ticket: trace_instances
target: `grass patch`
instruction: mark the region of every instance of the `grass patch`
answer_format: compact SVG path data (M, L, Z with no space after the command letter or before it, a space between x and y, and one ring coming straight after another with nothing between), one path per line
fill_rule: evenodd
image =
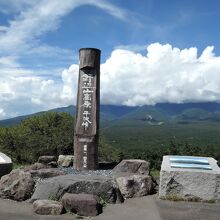
M58 196L53 194L51 194L48 196L48 200L59 201L60 201L60 197L59 199Z
M76 219L84 219L84 217L77 214L76 215Z
M151 176L156 177L158 178L160 175L160 171L158 170L151 170L150 173Z
M18 169L26 167L27 166L31 164L25 164L13 163L13 170L16 169Z
M107 202L106 200L101 197L100 198L100 204L104 207L106 207L108 203Z
M214 199L209 199L211 200L206 200L203 202L210 203L216 203L216 200Z
M177 202L180 201L191 202L195 202L210 203L215 203L216 201L215 199L205 200L201 200L201 199L196 197L192 197L184 198L179 196L175 194L170 195L161 197L160 198L160 199L165 200L173 201Z
M160 197L160 199L164 200L177 201L184 201L184 199L183 198L178 196L174 194L166 196L164 196Z

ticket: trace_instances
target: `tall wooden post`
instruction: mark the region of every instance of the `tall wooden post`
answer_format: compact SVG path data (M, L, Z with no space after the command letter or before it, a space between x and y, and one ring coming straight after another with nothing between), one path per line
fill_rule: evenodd
M76 120L75 124L74 143L74 168L81 170L96 170L98 167L98 150L99 128L99 119L100 97L100 57L101 51L97 49L93 48L83 48L79 50L79 56L80 60L79 71L78 92L77 101Z

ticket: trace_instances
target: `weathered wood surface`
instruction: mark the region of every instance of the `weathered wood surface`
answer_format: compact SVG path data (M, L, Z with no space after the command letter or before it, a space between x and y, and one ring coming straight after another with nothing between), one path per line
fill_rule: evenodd
M80 57L78 89L77 104L76 119L74 139L74 167L77 169L89 169L93 170L98 168L98 149L99 127L99 117L100 95L100 50L91 48L84 48L80 50L79 58Z

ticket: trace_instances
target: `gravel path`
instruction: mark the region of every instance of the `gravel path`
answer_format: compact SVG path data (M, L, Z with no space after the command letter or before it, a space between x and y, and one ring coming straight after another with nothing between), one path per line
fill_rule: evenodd
M110 170L91 170L85 171L77 170L72 167L62 168L64 167L57 167L62 171L66 173L64 174L70 174L81 175L85 175L89 176L93 175L97 176L95 175L102 176L112 176L112 170L108 169Z

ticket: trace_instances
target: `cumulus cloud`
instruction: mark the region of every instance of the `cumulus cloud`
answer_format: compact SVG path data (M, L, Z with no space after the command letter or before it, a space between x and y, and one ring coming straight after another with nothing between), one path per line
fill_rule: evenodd
M220 101L220 58L213 53L214 47L206 47L200 56L198 56L197 48L179 49L168 44L162 45L158 43L150 44L146 49L146 55L123 49L117 49L112 52L110 57L101 66L101 101L103 104L124 105L133 106L150 105L167 102L174 103L195 102L216 101ZM63 72L64 81L66 82L63 91L63 98L76 101L76 93L78 69L75 64Z
M59 93L61 86L52 80L42 78L38 77L22 76L17 77L13 76L5 76L1 77L0 86L0 101L2 110L0 114L1 119L9 117L17 116L18 115L32 113L38 111L47 109L56 106L56 107L60 106Z
M196 48L181 49L173 47L168 44L163 45L158 43L154 43L149 45L146 49L146 55L123 49L115 49L110 56L101 66L101 103L105 104L135 106L150 105L167 102L174 103L195 102L216 101L220 101L220 58L214 54L214 47L207 46L199 57ZM76 103L77 94L78 72L78 64L74 64L60 73L60 79L56 80L44 77L40 75L33 74L31 70L26 70L21 68L17 68L18 64L15 62L13 57L8 57L4 59L0 59L0 64L5 72L0 81L0 101L1 105L0 114L1 119L18 115L25 114L57 107L70 105ZM7 69L5 66L12 67Z
M125 50L116 50L112 52L111 56L102 66L102 102L105 103L130 105L130 106L150 104L165 102L179 103L186 102L216 101L220 101L220 57L216 57L213 52L214 47L207 47L199 58L196 48L183 49L175 48L168 44L162 45L158 43L155 43L148 46L146 56Z

